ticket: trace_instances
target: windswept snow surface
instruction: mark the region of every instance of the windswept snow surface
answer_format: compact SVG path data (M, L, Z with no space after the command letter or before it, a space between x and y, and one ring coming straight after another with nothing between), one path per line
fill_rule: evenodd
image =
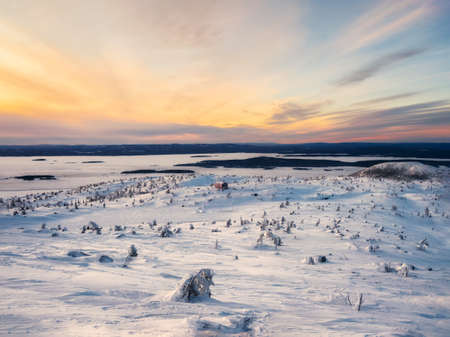
M300 172L284 170L257 170L211 171L193 175L153 175L134 177L109 176L87 185L49 191L31 191L14 198L10 191L0 196L0 335L25 336L377 336L450 336L450 195L448 175L437 179L407 182L343 176L322 176L323 170L315 170L317 177L303 177ZM170 297L184 279L204 268L214 270L214 283L211 287L211 297L189 302L172 301ZM209 185L216 181L228 181L230 189L220 192ZM131 244L137 248L136 254L129 254ZM281 246L275 246L275 238L281 239ZM20 182L20 187L25 190L27 182Z

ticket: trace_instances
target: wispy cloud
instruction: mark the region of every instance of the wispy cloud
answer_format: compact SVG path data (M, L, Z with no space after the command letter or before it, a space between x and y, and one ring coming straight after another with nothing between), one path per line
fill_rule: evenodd
M88 123L76 127L63 123L45 119L33 120L12 115L0 115L0 144L31 144L41 143L92 144L105 143L109 144L128 143L169 143L173 142L192 143L251 142L276 142L287 143L329 141L327 142L350 141L411 140L450 141L448 133L450 126L450 100L438 100L408 105L404 105L386 109L371 109L365 108L349 110L341 114L337 111L334 117L326 116L331 122L329 126L321 130L315 130L307 128L284 129L255 127L251 125L240 125L229 127L221 127L210 125L204 125L169 123L156 124L152 123L143 123L139 124L113 121L97 123Z
M307 119L313 117L317 117L322 111L324 106L331 104L331 101L320 102L311 104L301 104L296 102L288 101L279 104L275 107L275 111L269 119L268 122L270 124L285 124L292 123Z
M403 50L393 53L385 55L379 58L374 60L362 67L346 75L337 81L336 84L339 86L344 86L364 81L365 80L376 75L378 73L392 65L398 62L422 53L425 51L425 48L417 48L413 49L407 49Z
M402 139L407 131L409 132L408 138L413 138L414 132L420 132L425 140L427 134L431 138L444 140L448 141L450 138L448 131L450 127L450 100L438 100L383 109L370 109L366 108L350 110L340 114L338 112L333 118L333 128L324 132L315 133L315 136L331 137L337 139L364 139L368 140L372 139L376 140L381 138L386 139Z
M407 92L399 94L381 97L373 99L357 102L351 105L355 106L358 106L373 105L381 103L385 103L394 101L415 96L421 93L421 91L414 91L412 92Z
M359 117L353 119L353 123L362 125L366 125L373 128L402 127L409 125L421 126L425 128L429 126L450 125L450 101L446 100L439 100L397 107L370 112Z
M374 43L379 42L405 30L413 24L423 19L432 14L434 10L433 1L429 0L406 0L398 1L387 0L380 2L370 2L377 4L363 14L341 33L340 37L337 39L336 44L338 50L342 50L347 52L356 50Z

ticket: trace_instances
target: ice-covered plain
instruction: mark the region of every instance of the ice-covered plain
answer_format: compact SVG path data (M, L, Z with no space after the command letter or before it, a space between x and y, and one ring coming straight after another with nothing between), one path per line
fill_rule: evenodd
M395 336L450 336L450 193L448 168L433 169L431 178L422 180L361 177L350 176L359 169L297 171L287 168L270 170L250 169L214 169L194 168L195 174L119 175L124 169L167 168L179 163L194 162L199 159L186 156L102 157L48 157L46 161L34 161L30 158L3 158L0 179L0 335L29 336ZM57 180L21 181L10 177L27 174L53 174ZM211 184L225 180L230 188L221 191ZM227 154L218 158L249 158L251 154Z

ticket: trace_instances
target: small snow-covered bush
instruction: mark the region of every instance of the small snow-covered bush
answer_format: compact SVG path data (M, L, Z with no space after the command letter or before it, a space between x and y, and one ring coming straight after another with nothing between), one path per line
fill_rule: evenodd
M133 243L129 248L127 257L126 257L123 265L121 266L128 269L128 265L133 259L134 258L138 256L138 255L136 247L135 247Z
M165 226L161 228L160 235L160 237L164 237L163 238L167 237L171 237L173 234L173 233L166 224Z
M402 264L397 270L398 274L403 277L408 277L409 273L409 266L406 264Z
M353 296L349 295L347 295L347 303L353 307L356 311L360 311L363 303L364 301L362 292L357 294Z
M314 265L315 263L313 257L309 256L307 258L306 256L303 260L303 263L310 265Z
M190 275L184 279L170 297L170 300L174 301L183 302L190 302L196 299L209 298L211 297L210 285L214 285L213 281L214 271L211 269L202 269L198 272Z
M370 253L375 253L379 248L379 246L374 244L370 244L370 245L366 247L366 250Z
M327 256L318 255L313 257L312 256L308 256L303 259L303 263L311 265L313 265L321 263L325 263L328 261L326 257Z
M327 262L327 260L326 256L323 256L319 255L315 257L314 258L314 262L317 263L323 263Z
M360 237L360 233L358 232L356 233L352 235L351 235L350 239L353 240L361 238Z
M93 221L89 221L89 222L86 228L89 230L93 230L92 231L99 229L97 228L100 228L97 223L96 223Z
M427 239L426 238L422 240L417 244L417 249L423 251L425 251L429 246Z
M393 266L389 263L382 263L378 265L378 270L382 272L389 273L397 272L397 274L403 277L408 277L410 272L410 270L414 270L417 268L413 265L409 265L405 263L400 264L396 264L396 266Z
M95 232L100 235L101 233L102 227L101 227L96 223L93 221L89 221L88 225L83 225L81 233L83 234L87 231Z
M267 239L272 240L273 243L275 247L276 250L277 248L277 247L282 245L282 242L281 237L273 233L269 230L265 230L264 233L260 234L260 235L257 240L257 242L255 248L260 248L264 246L264 239Z
M385 263L385 262L378 265L378 270L382 272L387 273L394 272L395 270L396 269L392 267L390 263Z
M134 244L132 244L129 249L128 254L131 257L137 257L138 255L136 247L135 248Z

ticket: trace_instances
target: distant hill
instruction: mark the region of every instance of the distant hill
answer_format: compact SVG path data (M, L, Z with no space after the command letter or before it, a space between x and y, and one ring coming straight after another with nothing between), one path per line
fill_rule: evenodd
M288 156L295 155L325 155L340 156L344 155L359 156L383 156L433 158L450 159L450 143L318 143L296 144L248 143L224 143L222 144L137 144L115 145L27 145L23 146L7 145L0 145L0 156L113 156L136 155L181 154L201 154L224 153L274 153Z
M270 169L280 167L292 167L298 169L317 167L369 167L388 162L393 165L400 162L405 165L410 162L415 163L419 162L426 165L435 166L445 166L450 167L450 161L428 160L419 159L417 160L413 159L391 160L393 159L383 160L375 160L347 161L316 159L303 159L293 158L295 159L261 156L252 158L244 159L218 160L205 160L195 163L178 164L174 166L202 167L209 168L225 167L228 168L257 168Z

